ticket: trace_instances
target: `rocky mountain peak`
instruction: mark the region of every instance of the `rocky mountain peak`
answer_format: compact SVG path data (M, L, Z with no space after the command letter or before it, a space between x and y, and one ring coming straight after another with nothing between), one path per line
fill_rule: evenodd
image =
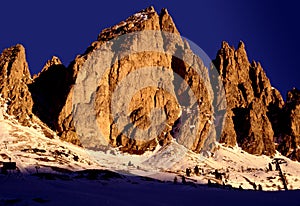
M220 72L226 93L227 105L227 111L226 124L222 135L221 136L221 142L234 146L237 143L246 151L253 154L264 154L271 155L275 153L274 136L274 132L272 128L272 124L274 120L274 113L282 108L283 104L282 98L279 92L271 86L270 82L260 64L254 61L250 65L244 43L241 40L236 50L225 42L222 43L222 46L217 55L217 57L214 61L216 67Z
M200 124L199 138L195 139L191 138L188 140L181 139L187 147L195 151L199 152L209 131L211 118L212 109L209 105L211 100L206 89L203 81L198 77L193 76L195 72L179 59L162 53L150 52L146 57L141 54L130 55L112 66L108 72L108 76L103 77L103 81L99 82L99 89L96 93L95 109L97 114L97 123L101 129L102 133L110 145L121 147L123 151L134 153L142 153L148 150L153 150L158 143L162 145L168 144L172 139L172 135L178 126L180 117L181 110L178 104L178 99L188 102L185 98L188 92L189 87L183 86L185 82L178 81L180 85L174 86L175 78L172 74L165 84L170 85L175 94L181 94L177 97L173 97L167 92L160 89L150 87L137 92L132 98L132 102L128 109L129 117L133 124L141 128L146 128L149 124L152 109L164 109L168 115L167 117L168 125L161 134L149 141L132 139L122 133L125 128L130 134L134 134L136 129L127 127L122 129L117 127L115 120L111 116L111 100L115 87L125 78L140 67L150 66L177 72L185 81L189 83L195 94L202 99L200 119L204 120ZM116 25L103 30L99 35L97 40L89 47L83 55L78 56L74 62L70 65L75 80L83 65L101 45L105 42L122 35L140 31L164 31L169 33L180 34L166 8L162 10L159 16L152 6L133 15ZM75 127L72 112L73 87L72 87L66 101L66 103L59 116L58 130L61 134L62 138L71 142L78 142L78 132ZM177 47L169 43L165 34L158 32L152 40L154 45L158 45L160 51L168 50L170 54L191 52L185 41L185 43L180 39L176 38ZM119 47L129 52L133 49L129 46L136 41L144 42L146 40L137 38L133 43L130 37L124 41ZM136 86L140 84L141 79L137 78L129 82L125 93L130 93ZM192 64L200 69L204 75L208 75L199 61L196 58ZM186 124L185 128L195 124L190 117L189 122L181 122L182 125ZM113 53L113 59L117 58L119 54L115 49L110 49ZM150 75L159 78L157 72ZM115 106L120 106L122 102L118 101ZM193 131L192 128L185 131ZM192 136L190 133L185 136ZM143 81L148 82L145 78Z
M241 40L238 45L238 47L235 52L235 57L240 66L244 67L242 68L240 69L248 69L250 64L248 58L245 46L243 42Z
M241 40L240 40L238 45L238 49L242 49L245 50L245 45L243 41Z
M52 58L46 62L46 63L43 69L42 68L42 72L43 70L53 66L56 65L62 65L62 64L61 60L57 57L56 56L52 56Z
M237 49L223 41L214 63L220 74L226 92L227 108L226 124L219 140L227 145L235 146L237 143L246 151L253 154L259 154L273 155L275 152L275 140L280 135L280 131L275 128L280 128L282 123L279 120L284 103L279 91L272 87L270 82L260 63L255 61L249 62L245 45L241 40L239 43ZM98 35L98 40L91 45L83 55L77 57L70 67L73 72L73 78L76 79L77 74L83 64L98 47L104 42L120 35L136 31L149 30L161 30L178 34L178 31L171 17L166 9L163 9L159 15L155 12L154 8L150 7L131 16L125 20L114 26L104 30ZM98 112L105 115L98 118L99 124L103 125L106 134L109 138L108 140L112 145L123 146L124 151L133 152L137 152L142 151L146 148L152 148L157 144L153 141L146 144L136 142L119 135L116 127L109 118L104 116L110 112L104 109L109 107L107 100L108 96L103 95L97 102ZM59 116L58 130L61 134L63 139L72 142L78 142L76 130L73 124L71 103L72 99L72 92L70 92L66 101L67 103L63 108ZM120 81L122 77L132 70L118 67L128 64L120 62L110 73L112 80L107 81L113 84L100 87L114 88L113 85L117 84L116 79ZM134 112L129 117L135 121L139 120L139 124L144 125L141 121L144 117L146 121L150 106L136 99L136 103L143 105L149 109L133 108ZM179 61L169 60L164 61L162 57L158 57L160 62L165 62L167 67L171 61L171 68L185 78L190 79ZM154 98L161 98L148 91L143 90L143 94L140 94L140 98L146 100L149 104L153 99L148 99L147 94L151 94ZM200 151L205 137L199 137L199 143L189 147L196 151ZM159 137L164 142L172 137L172 132L166 131L166 137ZM203 131L203 135L207 134L209 126L202 125ZM175 117L179 110L175 109L176 105L174 103L173 113L171 116ZM210 108L201 108L208 114ZM111 91L101 91L105 94L109 95ZM177 128L176 123L174 123L172 131ZM182 48L189 48L188 45L186 47L184 42ZM132 63L138 59L129 59ZM161 93L164 97L166 99L166 94ZM116 72L121 70L123 74ZM165 103L161 102L163 107Z
M157 13L153 7L151 6L138 12L133 15L129 17L124 21L122 21L114 26L104 29L98 36L98 42L105 41L115 38L126 33L145 30L158 30L160 29L159 24L159 17Z
M24 81L27 83L30 81L31 77L30 73L26 59L25 49L22 44L18 44L14 46L4 50L1 55L0 59L1 67L1 74L3 77L7 77L8 80L17 79Z
M62 63L60 59L58 57L54 56L52 56L52 58L47 61L41 71L42 72L38 72L40 73L34 75L33 78L34 80L40 76L41 74L45 73L48 69L56 66L61 66L59 65L63 66L60 68L65 68Z
M160 16L159 14L160 20L160 26L162 31L164 31L177 34L179 35L179 33L174 22L172 18L169 14L167 9L165 8L164 7L161 11Z
M127 33L142 31L147 30L154 30L158 31L159 30L179 34L174 22L166 9L162 9L160 15L156 12L153 6L151 6L138 12L124 20L113 26L105 29L101 31L101 32L98 36L97 41L93 42L91 46L86 50L85 55L93 51L101 46L103 42L108 41L115 38Z
M160 22L160 17L155 10L153 6L151 6L138 12L132 15L125 20L120 22L113 26L102 30L98 36L97 40L92 43L86 50L83 55L78 55L75 60L71 63L69 67L72 71L72 77L74 83L78 72L83 64L90 55L93 52L100 47L103 43L115 38L119 37L125 34L135 32L150 30L158 31L162 29ZM166 13L164 19L166 18L170 21L168 13ZM174 25L173 22L168 22L168 29L170 26L169 24ZM171 27L171 30L177 31L178 30Z
M29 124L29 120L32 113L31 111L33 104L32 98L27 86L27 84L31 82L31 78L27 62L26 60L25 49L22 45L18 44L18 45L12 47L4 50L0 57L0 84L1 82L0 92L2 96L6 101L8 105L7 110L8 115L14 115L22 124L27 125Z

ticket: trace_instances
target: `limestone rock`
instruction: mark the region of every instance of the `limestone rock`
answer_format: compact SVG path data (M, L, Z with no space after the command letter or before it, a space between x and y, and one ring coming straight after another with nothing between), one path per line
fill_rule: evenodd
M167 34L156 33L155 35L145 39L138 36L136 40L128 38L119 45L117 45L119 49L109 48L110 51L114 51L112 59L116 59L123 51L134 51L134 46L139 42L149 44L149 48L153 47L163 52L142 52L129 55L112 64L99 83L95 96L96 121L105 139L110 145L119 147L123 151L139 154L149 150L153 150L158 143L162 145L168 144L179 133L183 132L175 130L182 127L185 133L177 141L199 153L210 131L213 110L211 106L212 99L208 94L211 90L206 86L209 82L207 71L200 60L193 57L189 66L181 58L189 58L191 51L186 43L180 38L175 37L171 40L177 44L170 44L167 40ZM98 40L91 45L83 55L78 56L69 68L73 71L71 75L75 84L82 67L87 60L93 60L93 55L104 43L121 35L139 31L164 31L178 35L179 33L171 17L164 8L159 16L152 6L132 16L113 27L104 30L98 35ZM83 134L74 127L78 120L74 120L73 99L74 86L73 84L58 118L58 125L57 129L63 139L72 142L80 142L78 137ZM165 111L166 117L166 125L157 135L155 130L151 130L149 135L154 138L145 139L143 135L136 135L141 130L149 127L149 123L156 120L151 119L151 113L155 110ZM126 116L132 124L122 128L117 123L116 116L123 116L118 112L113 118L111 106L122 107L127 96L123 93L128 94L130 104ZM170 92L162 90L163 85L155 85L141 89L136 85L151 84L152 79L159 79L159 72L164 72L164 83L169 85ZM118 93L117 99L124 101L112 102L112 97L121 82L131 74L136 72L137 77L125 85L125 90ZM156 67L160 71L149 73L152 77L139 79L139 68ZM193 101L187 97L191 89L196 98L193 107L199 106L199 113L193 114L188 107ZM201 79L192 67L201 71L206 78ZM87 127L95 120L89 119L90 122L82 123ZM129 137L133 135L141 137L135 140ZM84 74L83 81L88 78L88 74ZM196 124L197 131L193 131Z
M33 113L33 109L37 102L34 102L29 86L34 82L31 77L26 59L25 48L19 44L12 47L4 50L0 57L0 81L1 85L0 90L0 94L3 102L7 103L7 109L6 113L10 115L20 122L24 126L38 126L45 135L45 136L49 138L53 138L56 134L52 130Z
M215 60L214 63L219 72L223 82L226 94L227 104L227 113L225 126L221 136L220 141L233 147L236 143L246 151L252 154L262 155L261 154L271 155L275 154L274 135L272 123L276 124L276 112L282 109L284 103L279 92L271 86L270 82L260 64L254 61L250 65L246 52L244 43L240 42L237 49L230 47L227 42L223 42L222 47L219 51Z
M281 130L281 138L278 138L277 143L279 144L278 149L282 154L294 160L300 161L300 106L300 92L298 89L294 88L292 90L287 93L287 96L286 103L283 110L282 120L281 125L282 123Z
M0 92L2 97L6 100L8 105L7 112L10 115L14 115L21 124L25 125L29 125L29 119L31 118L32 112L33 100L32 102L31 94L28 89L27 85L32 81L25 55L25 48L20 44L4 50L0 57Z

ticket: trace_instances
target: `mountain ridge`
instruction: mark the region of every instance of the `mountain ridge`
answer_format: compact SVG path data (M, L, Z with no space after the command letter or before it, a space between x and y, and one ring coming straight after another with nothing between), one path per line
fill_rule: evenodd
M274 156L276 150L294 160L300 161L300 132L298 126L300 122L299 113L299 99L298 90L294 89L289 92L287 101L284 103L280 93L272 87L269 80L260 64L256 62L249 63L244 43L240 42L236 50L227 43L223 42L221 48L218 52L214 63L219 73L225 88L227 103L227 113L225 126L220 141L229 146L239 145L246 151L253 154ZM150 30L156 30L179 34L174 22L166 9L162 10L161 14L157 14L152 6L135 14L116 25L102 31L99 35L97 41L93 42L82 55L78 55L66 68L56 57L49 61L38 75L32 79L30 75L25 55L25 49L19 45L6 50L1 54L0 63L1 74L0 78L2 86L0 91L4 98L12 100L9 106L9 114L21 116L19 121L25 125L29 124L27 119L32 119L32 114L40 118L50 128L58 134L62 139L81 146L73 121L72 98L74 85L78 74L84 63L89 59L91 54L105 42L123 34L139 31ZM145 152L147 148L153 149L157 145L157 141L138 143L119 135L116 130L110 130L115 126L107 116L105 120L97 119L102 124L110 121L108 134L110 143L114 146L123 146L123 151L136 153ZM164 56L164 64L173 68L178 66L177 73L187 68L179 62ZM173 111L169 120L173 122L173 129L175 124L174 119L179 110L176 105L167 105L167 102L162 102L160 106ZM168 144L172 138L171 130L167 130L167 136L159 137L158 141L163 145ZM200 152L205 137L199 137L199 144L192 142L192 150ZM10 68L14 71L24 68L21 74L6 78ZM133 107L140 117L146 117L149 111L139 111ZM205 123L202 130L204 136L208 134L209 127ZM187 71L182 74L183 79L188 80L192 77ZM197 82L199 87L204 87L198 80L190 84L194 88ZM203 107L206 113L210 114L211 108ZM182 49L189 50L185 43L181 43ZM163 92L154 98L167 97ZM155 91L147 90L146 94L150 95ZM115 77L119 77L119 74L110 73ZM157 55L156 59L163 59ZM131 60L138 62L138 58ZM203 100L209 102L209 98ZM13 52L18 50L17 55ZM22 101L15 100L22 99Z

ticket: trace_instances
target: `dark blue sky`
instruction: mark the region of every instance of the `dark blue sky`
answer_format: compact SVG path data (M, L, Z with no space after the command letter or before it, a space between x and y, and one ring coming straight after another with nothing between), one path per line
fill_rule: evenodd
M215 57L217 51L220 47L222 40L228 41L230 45L237 46L240 39L245 42L250 60L260 61L268 76L271 80L272 85L280 90L283 95L294 86L300 88L299 76L300 44L300 17L299 13L300 5L296 0L292 1L288 0L281 1L253 0L208 0L204 1L198 0L186 0L182 1L158 0L148 1L144 0L120 1L122 0L104 1L97 0L72 1L54 0L50 1L19 0L1 1L0 6L0 50L19 43L23 44L27 51L27 58L32 74L40 71L46 61L53 55L60 57L64 64L68 65L70 61L74 59L76 55L84 52L91 42L95 40L102 29L109 27L125 19L132 14L151 5L158 11L166 6L173 18L181 34L194 42L204 50L211 58Z

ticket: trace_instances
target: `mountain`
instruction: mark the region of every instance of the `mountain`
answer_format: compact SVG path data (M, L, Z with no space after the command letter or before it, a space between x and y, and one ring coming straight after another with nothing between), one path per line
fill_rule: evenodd
M99 85L96 93L95 108L97 115L96 119L106 142L113 146L121 146L121 150L131 153L140 154L148 150L154 150L158 143L162 145L168 144L171 140L175 122L178 121L178 116L181 111L176 100L183 99L188 92L189 88L183 88L186 86L181 82L175 82L179 84L170 89L176 94L181 95L176 97L176 99L162 90L158 90L154 87L141 90L134 98L136 98L131 106L129 115L134 125L144 128L149 126L149 117L152 109L162 109L167 113L167 117L168 126L163 129L157 137L150 137L146 140L139 140L127 137L137 131L132 127L126 129L129 135L124 135L124 128L118 128L115 121L111 116L111 107L110 109L112 95L118 84L130 73L134 71L139 67L153 66L172 69L183 79L189 82L190 86L198 99L202 98L202 103L199 109L201 112L198 118L206 120L199 122L200 136L189 140L182 138L181 142L194 151L200 151L211 126L207 123L212 115L211 100L205 85L207 83L195 78L196 76L184 62L174 56L177 52L187 53L191 51L187 43L180 39L176 43L177 48L170 48L175 45L168 44L167 38L163 33L155 35L154 39L148 40L150 45L155 41L157 46L156 50L160 50L161 53L150 52L151 57L145 61L145 54L135 55L122 59L112 67L106 76L101 78L105 80ZM81 71L83 66L86 62L93 61L93 55L108 41L128 33L146 31L161 31L178 35L179 33L167 10L163 10L159 16L152 6L130 17L126 20L110 28L103 30L99 35L97 41L93 42L83 55L79 55L70 65L67 70L71 79L69 85L62 86L62 88L68 88L69 92L66 96L65 102L62 102L62 109L58 117L58 122L54 128L63 139L80 145L82 140L83 136L88 136L86 132L77 131L74 118L74 109L72 103L74 100L74 89L79 80L78 75ZM118 58L120 51L126 50L131 51L130 45L134 43L129 37L118 45L119 51L112 47L110 51L114 51L112 59ZM140 84L139 79L136 79L126 86L134 90ZM176 80L173 74L165 74L170 76L165 84L173 85ZM198 62L199 69L208 76L206 69ZM52 98L51 91L42 92L44 96ZM185 124L188 125L193 118L189 117ZM181 106L183 104L191 105L191 102L180 102ZM119 101L115 101L116 107L121 106ZM137 39L133 41L146 41L143 39ZM189 129L184 136L190 135ZM42 71L40 76L47 76ZM89 122L83 122L82 124L90 125ZM34 81L40 81L39 76ZM167 50L172 54L166 54ZM85 114L91 111L84 111ZM50 100L51 103L56 100ZM87 121L91 118L86 118Z
M32 80L31 77L27 62L26 63L25 50L22 45L17 45L15 46L4 50L0 57L0 63L1 73L0 77L1 85L1 95L4 99L8 100L8 114L16 116L18 120L22 123L26 125L28 124L28 120L32 114L33 101L27 85L31 83Z
M220 74L226 91L227 107L226 125L221 137L221 142L224 142L229 145L233 146L237 143L246 151L252 154L264 154L272 156L275 152L274 132L272 128L272 120L273 114L283 108L284 103L280 94L279 91L272 87L269 80L266 75L260 64L253 61L250 65L246 52L244 43L241 41L236 50L225 42L223 42L222 47L219 51L216 59L214 63Z
M214 63L220 74L226 92L227 106L227 113L225 126L221 136L220 141L228 145L233 146L237 144L244 150L252 154L273 156L277 148L277 150L295 160L299 160L299 131L297 127L299 119L297 108L299 104L298 98L299 92L296 88L288 92L286 104L278 90L271 86L270 80L267 78L266 74L259 63L254 61L250 63L247 56L244 43L240 42L237 49L230 47L226 42L222 42L222 47L218 52L217 56Z
M273 157L283 158L278 152L290 159L300 161L300 140L299 115L300 92L295 88L288 92L285 103L280 93L271 84L260 63L248 60L245 44L241 41L236 49L224 41L213 62L214 67L193 53L195 45L181 37L168 11L164 8L159 15L152 6L133 15L116 25L103 30L92 44L67 67L62 64L58 57L48 60L39 74L31 77L26 59L25 50L22 45L17 45L3 51L0 57L1 104L3 108L2 128L13 127L7 125L13 125L25 135L19 135L15 132L8 132L15 142L21 137L27 141L24 151L35 151L32 147L28 148L33 138L43 146L43 150L50 148L49 155L54 155L54 145L68 145L70 153L62 162L69 165L76 164L70 158L80 159L84 148L92 153L105 151L124 152L125 157L132 158L139 154L142 159L146 154L145 162L157 169L163 166L157 164L162 158L166 163L178 163L189 167L200 162L194 162L187 165L168 155L166 151L183 156L190 154L186 159L196 159L198 153L211 157L223 151L238 152L243 158L246 151L254 160L256 155L261 156L263 163L254 167L261 168L271 162ZM291 172L291 181L295 182L298 174L296 170ZM219 154L219 158L226 159L228 155ZM34 137L35 130L39 132L39 138ZM71 152L72 149L80 151L78 155ZM288 162L296 168L298 163ZM171 169L174 173L174 167L167 167L163 170ZM85 164L77 167L88 168ZM103 72L97 69L105 67ZM153 155L151 160L147 154Z

